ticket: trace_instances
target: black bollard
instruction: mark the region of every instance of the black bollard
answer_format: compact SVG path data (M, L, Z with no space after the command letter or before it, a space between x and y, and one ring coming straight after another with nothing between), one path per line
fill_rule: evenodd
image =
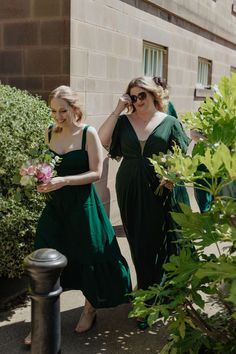
M67 264L67 260L65 256L53 249L42 248L35 251L26 257L24 261L25 269L30 278L31 302L31 336L32 340L31 349L31 354L57 354L61 353L61 328L60 305L60 295L62 291L60 284L60 273Z

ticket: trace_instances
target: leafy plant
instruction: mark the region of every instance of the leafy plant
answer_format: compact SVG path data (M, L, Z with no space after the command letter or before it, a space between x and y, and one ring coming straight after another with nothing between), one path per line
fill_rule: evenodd
M33 96L27 92L16 89L7 85L0 85L0 122L1 126L0 135L0 217L0 241L1 245L0 254L0 276L12 278L20 276L23 271L22 261L26 255L32 251L35 228L36 222L44 204L44 198L35 191L29 191L18 185L19 181L19 171L20 167L24 161L31 157L38 156L42 150L44 145L43 133L45 128L50 122L50 112L45 102L38 97Z
M186 126L190 129L197 130L203 133L208 139L204 142L209 145L214 144L223 143L227 146L231 146L231 144L235 142L236 130L235 120L236 114L236 74L232 74L232 77L224 77L220 80L219 84L215 86L215 93L212 99L207 97L205 102L201 106L198 112L194 112L186 113L181 117Z
M154 285L147 290L139 290L134 293L133 308L130 316L147 317L150 325L158 321L168 322L169 334L169 339L160 354L236 353L236 211L235 195L224 195L224 188L232 184L236 179L236 146L235 142L236 130L236 74L229 78L222 78L213 99L207 99L198 112L185 115L184 119L192 129L198 129L206 136L196 144L194 156L185 156L177 146L170 152L165 155L154 156L151 160L158 175L180 185L184 181L187 185L196 187L213 194L213 202L209 211L203 213L193 212L189 206L181 204L182 213L173 212L172 216L174 220L181 228L182 237L178 240L182 247L179 255L172 255L169 260L164 266L166 281L160 285ZM207 168L203 171L198 168L202 163ZM209 305L214 305L214 315L209 309Z

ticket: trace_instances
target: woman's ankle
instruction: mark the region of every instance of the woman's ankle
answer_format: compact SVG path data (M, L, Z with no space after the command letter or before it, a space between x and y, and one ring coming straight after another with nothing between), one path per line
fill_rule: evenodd
M96 308L93 307L90 302L86 299L83 311L85 313L91 313L91 314L96 312Z

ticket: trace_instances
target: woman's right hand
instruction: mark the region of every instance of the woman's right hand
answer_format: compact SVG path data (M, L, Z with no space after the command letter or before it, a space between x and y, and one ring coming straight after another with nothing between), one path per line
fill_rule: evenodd
M114 112L115 112L119 115L120 115L122 111L130 105L132 104L132 102L130 96L127 94L123 94L119 99L117 106Z

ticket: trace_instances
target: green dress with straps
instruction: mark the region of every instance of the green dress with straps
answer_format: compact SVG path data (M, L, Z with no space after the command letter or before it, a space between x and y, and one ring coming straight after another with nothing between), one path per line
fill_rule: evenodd
M179 122L176 118L167 115L161 123L152 131L147 140L142 151L140 143L134 130L126 115L120 116L114 129L109 153L111 158L119 159L123 156L116 178L116 186L117 198L123 224L127 237L130 246L132 258L135 266L138 284L138 288L146 289L155 283L160 283L163 279L163 264L168 261L170 255L178 252L178 246L174 242L178 236L177 232L173 231L175 227L170 215L170 211L180 211L179 202L189 204L189 200L187 192L184 186L176 186L170 193L165 187L162 195L155 195L154 192L159 184L159 180L156 175L153 167L148 158L154 154L165 153L171 148L174 141L185 151L187 150L187 141L186 136Z
M66 186L50 194L38 223L35 242L35 249L44 248L54 248L66 256L68 260L68 265L63 271L61 277L61 284L64 289L78 289L82 291L85 296L95 308L112 307L128 301L126 294L131 291L131 285L129 269L126 261L121 253L111 224L93 183L89 184L74 186ZM61 176L74 175L86 172L89 168L88 154L85 148L86 144L86 133L88 126L83 129L82 148L60 155L62 159L57 168L57 175Z

